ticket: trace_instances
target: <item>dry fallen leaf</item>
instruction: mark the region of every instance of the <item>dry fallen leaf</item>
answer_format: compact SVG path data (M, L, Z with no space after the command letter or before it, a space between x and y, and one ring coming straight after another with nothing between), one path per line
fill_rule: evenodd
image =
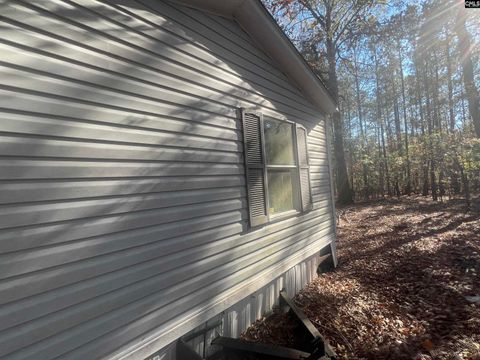
M422 346L425 350L429 351L433 350L434 345L431 340L427 339L422 342Z
M334 272L323 274L305 287L296 298L297 303L333 346L340 359L414 359L445 360L458 359L467 360L478 359L479 350L474 344L480 344L480 304L466 301L468 296L477 296L480 285L480 214L476 212L464 213L461 202L454 200L443 203L436 203L421 197L412 197L360 204L341 209L348 218L338 230L338 247L339 266ZM245 339L286 346L295 346L295 325L285 315L275 315L253 324L243 335Z

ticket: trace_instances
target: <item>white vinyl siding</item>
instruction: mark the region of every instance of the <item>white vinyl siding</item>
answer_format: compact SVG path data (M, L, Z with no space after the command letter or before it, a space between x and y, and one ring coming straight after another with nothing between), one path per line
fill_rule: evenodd
M0 69L0 358L9 360L30 359L86 359L119 358L135 347L151 342L157 350L255 290L309 256L331 241L334 234L324 118L234 22L159 0L68 0L0 2L2 29ZM313 211L247 233L248 216L241 122L236 109L242 107L255 108L266 117L302 123L308 132Z

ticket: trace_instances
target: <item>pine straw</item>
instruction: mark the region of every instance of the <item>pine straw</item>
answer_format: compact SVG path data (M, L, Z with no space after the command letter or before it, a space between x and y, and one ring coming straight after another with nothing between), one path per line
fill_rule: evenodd
M465 213L462 202L453 200L446 203L434 203L424 198L417 197L380 201L339 209L338 245L339 267L333 272L322 275L308 285L295 298L296 302L331 343L341 359L459 359L480 360L480 303L468 302L466 296L480 296L480 213L478 209ZM286 346L293 346L294 326L286 315L277 314L254 323L243 335L245 339Z

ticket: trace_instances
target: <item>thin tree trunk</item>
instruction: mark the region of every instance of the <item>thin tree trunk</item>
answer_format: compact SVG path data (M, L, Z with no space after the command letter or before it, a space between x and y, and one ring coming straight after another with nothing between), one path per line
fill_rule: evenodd
M434 58L435 69L434 86L434 112L435 116L434 129L442 134L443 130L440 107L439 91L440 87L439 74L439 63L436 49L433 50ZM445 193L443 181L444 177L443 168L443 155L441 152L437 152L433 146L432 149L432 159L437 167L438 169L438 180L437 189L441 201L443 201L443 196ZM437 159L435 155L439 155ZM434 172L433 176L437 175Z
M463 187L467 209L470 209L471 204L470 193L469 179L466 175L463 167L458 160L459 159L455 159L456 166L457 166L460 172Z
M397 149L401 154L402 152L401 129L400 121L399 108L398 100L396 92L395 76L394 78L393 73L394 73L392 70L392 75L391 79L392 85L393 100L394 112L394 118L396 137L397 145Z
M355 50L354 51L354 75L356 91L356 102L360 128L361 137L362 157L363 188L364 199L368 201L369 195L368 170L363 158L366 156L366 142L365 131L363 121L363 116L360 92L360 87L358 73L358 67Z
M448 103L449 125L449 131L452 135L455 130L455 119L454 110L453 91L452 68L450 50L450 46L451 38L450 34L447 29L446 34L445 50L446 56L447 77L448 97ZM457 172L453 170L454 171L450 171L450 191L457 195L460 191L460 184Z
M435 174L435 165L433 145L433 126L431 106L430 100L428 79L427 78L427 71L429 67L428 55L425 58L424 80L426 100L427 116L427 125L429 140L428 139L429 147L430 159L429 163L430 173L430 182L431 186L432 198L436 202L438 198L437 193L437 188Z
M345 98L347 114L348 136L349 141L348 142L348 151L350 168L352 168L353 164L353 148L352 137L353 139L352 132L352 121L350 107L350 101L347 93L346 97ZM354 170L350 171L350 183L353 188L354 180ZM353 192L353 198L355 194Z
M449 129L452 134L455 128L454 104L453 101L453 93L452 72L451 67L450 44L450 36L447 32L446 39L446 48L447 74L448 96L449 118Z
M401 157L403 155L401 135L401 129L400 120L399 107L396 88L396 83L394 73L395 75L395 71L392 71L391 76L393 99L394 121L395 126L396 142L396 147ZM400 196L399 179L399 175L397 170L395 173L395 178L394 191L396 196L398 197Z
M455 28L459 41L459 50L463 72L463 80L468 102L469 112L472 119L475 131L477 137L480 138L480 102L478 89L476 88L473 69L473 65L471 51L471 39L466 27L466 12L461 10L460 11L456 18Z
M405 145L406 167L407 177L406 182L406 186L405 191L408 196L411 192L411 172L409 154L408 128L407 123L407 115L406 102L405 89L403 67L403 59L402 50L399 42L398 46L399 60L400 64L399 65L401 81L402 101L403 113L404 127Z
M353 202L352 191L348 180L348 176L345 158L343 132L343 122L340 113L337 111L332 115L334 128L334 148L337 173L336 182L338 193L338 202L344 204L349 204ZM338 103L339 98L338 81L336 70L336 55L335 46L332 40L327 40L327 57L329 68L329 89L335 101Z
M375 90L376 98L376 110L377 122L379 125L378 139L380 172L379 173L380 178L379 180L381 196L384 197L385 185L384 172L388 172L386 161L384 141L384 134L381 108L380 97L379 74L378 61L376 49L372 49L374 57L375 69L375 74L376 86Z
M438 129L441 133L442 129L442 126L440 110L439 91L440 86L439 83L439 72L437 52L434 48L433 54L434 56L434 61L435 73L433 90L434 96L434 128Z
M465 96L465 95L463 86L462 88L461 86L461 91L460 95L461 99L462 119L462 129L464 129L465 131L467 121L466 116Z
M382 143L380 126L378 123L377 128L377 134L378 148L379 170L379 193L382 198L386 197L385 196L385 178L384 163L382 160Z
M422 99L422 90L420 81L421 75L425 81L425 74L420 74L421 70L417 59L416 57L414 61L415 71L415 83L417 103L418 105L420 117L420 127L422 138L425 139L425 127L423 106ZM429 191L428 174L428 163L427 156L425 153L423 161L423 175L422 196L428 196Z
M392 196L391 182L388 164L387 153L385 139L384 122L382 117L380 120L381 139L382 139L383 158L385 171L385 173L387 184L387 195Z

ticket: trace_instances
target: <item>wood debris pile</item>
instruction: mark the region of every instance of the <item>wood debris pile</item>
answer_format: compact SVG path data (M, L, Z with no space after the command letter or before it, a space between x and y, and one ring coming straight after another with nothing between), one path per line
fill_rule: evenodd
M295 301L330 342L341 359L453 359L480 360L480 302L474 300L480 296L480 212L475 210L467 213L463 210L461 202L434 203L419 197L357 205L340 210L338 245L339 267L333 272L324 274L308 285L296 296ZM277 314L257 322L248 329L244 335L246 339L285 346L292 346L294 337L294 326L285 315Z

